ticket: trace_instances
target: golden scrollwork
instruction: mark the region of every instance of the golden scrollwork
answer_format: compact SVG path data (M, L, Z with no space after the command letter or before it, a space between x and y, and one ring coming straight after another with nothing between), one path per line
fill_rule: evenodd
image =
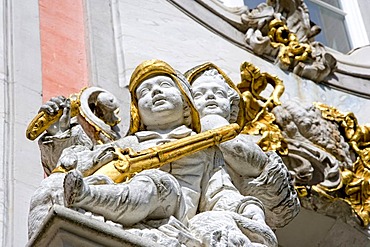
M342 169L341 173L342 179L342 187L340 188L344 193L344 199L352 208L362 221L366 227L370 221L370 144L370 125L360 125L352 112L348 113L344 113L333 107L320 103L314 103L315 107L321 110L323 118L337 123L340 127L344 134L345 139L349 144L352 150L356 155L356 160L354 163L352 168L346 169Z
M283 21L277 19L273 19L269 24L269 30L268 35L271 41L271 45L275 48L281 47L280 48L278 55L279 60L285 65L289 67L293 62L306 61L309 57L312 52L311 48L309 44L300 43L298 39L296 34L290 31L288 27L285 25Z
M265 73L261 73L259 69L252 64L245 61L240 67L241 75L241 81L237 86L241 93L246 107L245 112L246 123L242 131L242 133L254 135L262 135L261 139L258 141L258 145L265 151L276 150L281 154L286 155L288 150L287 145L278 126L274 123L275 117L270 111L276 106L281 105L280 97L283 93L285 88L283 82L278 77ZM265 89L270 84L274 89L268 98L263 97L261 94Z

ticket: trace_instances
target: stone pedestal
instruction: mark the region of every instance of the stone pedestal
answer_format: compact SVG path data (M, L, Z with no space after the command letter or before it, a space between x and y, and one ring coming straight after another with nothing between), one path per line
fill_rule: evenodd
M288 247L298 246L303 247L336 247L340 246L347 247L351 246L362 247L369 247L370 245L368 229L361 228L356 224L353 225L346 223L341 219L337 219L323 215L313 211L301 208L301 211L295 219L290 224L283 228L277 230L276 234L278 238L279 246ZM341 207L337 202L337 208Z
M136 236L124 230L92 218L62 206L55 205L50 211L48 216L40 227L38 231L32 239L28 242L27 247L35 246L40 247L48 246L59 247L66 247L83 246L87 247L108 246L116 247L129 246L138 246L147 247L160 246L148 239Z

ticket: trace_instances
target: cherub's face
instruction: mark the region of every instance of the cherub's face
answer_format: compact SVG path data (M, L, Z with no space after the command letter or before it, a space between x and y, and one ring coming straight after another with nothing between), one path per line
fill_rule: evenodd
M195 105L201 117L212 114L219 115L229 120L230 116L230 102L228 98L228 88L225 82L219 78L210 76L202 76L197 79L193 82L192 88L194 95L194 99Z
M159 126L160 128L167 124L174 122L183 121L183 112L184 104L181 93L177 87L175 83L170 77L164 76L156 76L143 81L140 85L136 90L136 94L138 101L138 107L140 116L142 121L145 126Z

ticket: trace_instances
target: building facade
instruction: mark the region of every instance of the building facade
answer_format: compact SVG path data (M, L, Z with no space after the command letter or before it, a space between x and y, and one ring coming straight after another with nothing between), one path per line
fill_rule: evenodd
M353 112L361 124L370 123L370 66L366 59L370 54L370 18L365 12L369 4L366 0L354 0L356 8L347 6L341 0L340 11L345 17L344 27L348 36L348 43L342 52L335 50L336 46L327 30L325 38L333 48L326 47L326 52L336 60L336 68L321 78L323 74L296 74L292 68L279 67L276 53L260 52L247 37L248 26L242 17L245 9L239 1L195 0L184 1L170 0L131 1L121 0L67 0L60 2L44 0L26 2L2 0L1 44L1 72L0 141L1 145L0 204L0 237L2 246L24 246L28 243L27 222L30 198L44 177L37 143L26 139L25 132L29 123L37 113L41 104L56 95L67 95L77 92L85 86L98 86L115 93L122 106L122 129L127 131L129 124L129 93L127 88L130 76L136 66L144 60L156 58L166 61L182 72L204 62L211 61L224 70L235 83L241 82L239 66L247 60L262 71L276 76L285 83L285 91L281 98L282 102L297 100L304 103L321 102L335 107L343 112ZM322 246L334 246L336 240L351 246L368 246L368 228L334 217L324 210L316 212L306 206L292 223L276 232L280 246ZM331 1L309 0L311 4L327 7ZM296 15L302 1L294 1L295 7L289 5ZM336 214L335 207L343 209L339 202L333 206L332 214ZM280 1L282 9L287 1Z

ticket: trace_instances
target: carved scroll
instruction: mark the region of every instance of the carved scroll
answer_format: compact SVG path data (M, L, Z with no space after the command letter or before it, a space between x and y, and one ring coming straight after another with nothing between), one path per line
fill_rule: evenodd
M257 144L265 151L276 150L282 154L286 154L287 150L286 144L280 130L276 124L274 124L275 118L271 111L274 107L281 104L279 97L283 94L285 88L282 81L278 78L267 73L261 73L259 69L252 64L245 61L241 66L241 81L237 86L241 93L246 107L245 112L246 123L242 131L243 134L262 135ZM264 98L261 94L268 85L272 85L274 89L269 98Z
M307 78L316 82L320 82L336 69L336 61L334 57L327 52L322 44L314 41L314 36L320 32L320 28L311 23L307 7L302 0L296 0L292 1L284 0L277 1L268 1L259 5L254 9L247 11L241 15L241 20L246 27L246 33L245 40L256 54L276 58L275 61L279 67L285 70L289 70L300 76Z
M82 89L80 93L70 95L68 99L71 101L71 111L70 113L71 117L78 117L79 123L83 126L85 131L95 143L106 143L106 142L118 139L118 131L114 131L114 127L121 121L117 114L119 110L117 101L112 94L103 89L95 87ZM26 131L27 139L34 140L50 127L51 125L56 123L61 117L63 113L63 107L61 107L57 113L53 115L45 111L40 111L29 124Z
M333 203L339 200L345 201L359 218L364 226L368 226L370 218L370 124L360 125L353 113L343 113L337 109L321 103L316 103L312 106L305 107L295 102L281 103L279 99L284 91L284 86L281 80L266 73L261 73L259 69L249 63L243 63L241 67L241 76L242 80L238 87L242 93L245 106L246 125L241 132L260 136L258 143L264 151L271 150L278 151L289 170L295 180L295 186L300 198L311 198L313 192ZM268 83L275 88L268 99L264 98L260 95Z

